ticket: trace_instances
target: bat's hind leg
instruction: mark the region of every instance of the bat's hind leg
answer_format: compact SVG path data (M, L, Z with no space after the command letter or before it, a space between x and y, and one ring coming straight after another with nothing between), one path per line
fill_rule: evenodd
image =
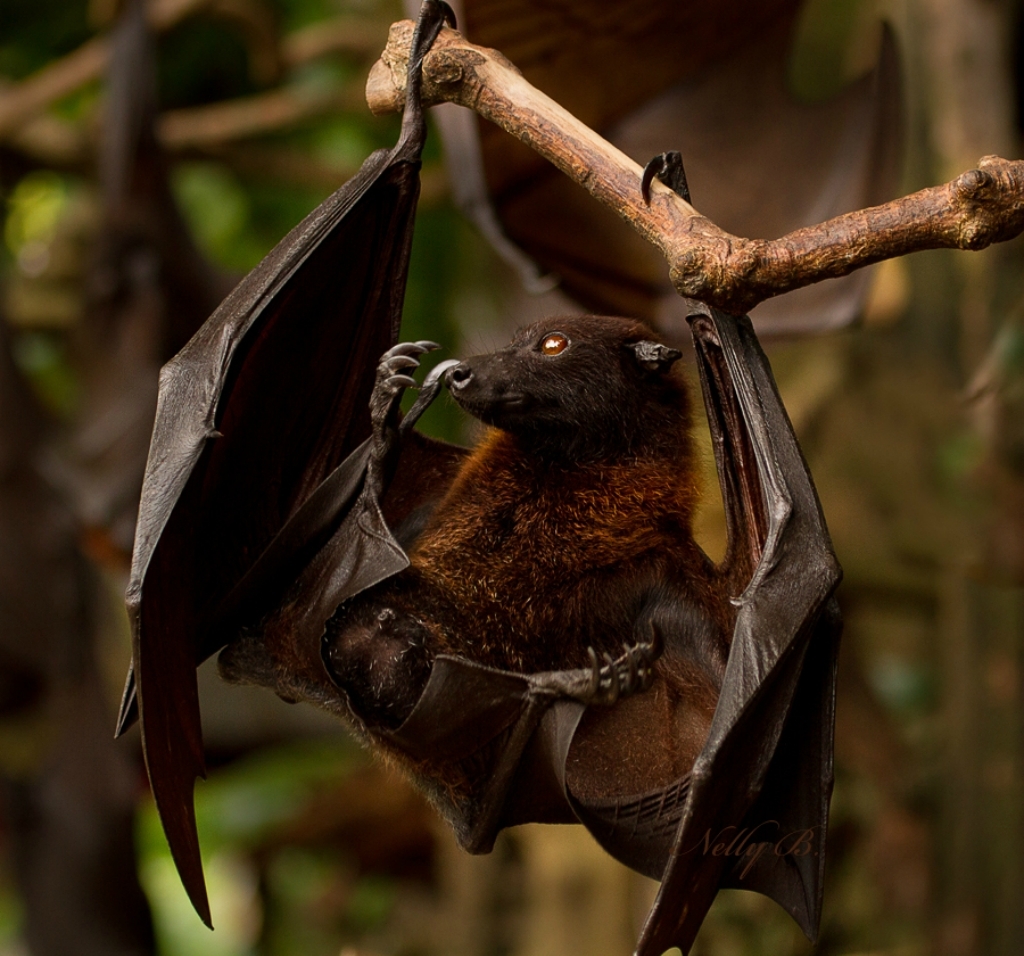
M354 713L370 728L396 729L410 714L420 699L434 663L430 630L417 616L391 606L383 594L373 599L341 607L328 623L322 645L322 658L332 681L346 693ZM648 689L654 678L654 664L662 652L663 643L659 632L652 626L650 640L626 646L618 658L590 651L591 665L585 668L514 675L523 685L523 701L540 712L556 700L572 700L585 705L609 706L621 699Z

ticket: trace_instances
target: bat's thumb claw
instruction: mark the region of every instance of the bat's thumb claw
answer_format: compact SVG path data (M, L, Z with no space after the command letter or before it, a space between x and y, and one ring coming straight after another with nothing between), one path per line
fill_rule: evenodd
M461 363L456 359L450 359L439 363L428 373L423 382L422 388L425 390L430 388L443 379L448 371Z
M416 400L413 404L404 418L400 427L403 434L407 432L416 422L425 410L434 400L440 390L444 377L448 370L459 364L458 360L446 360L433 368L425 377Z
M591 674L586 693L587 697L592 699L596 697L600 688L601 680L601 668L596 651L593 647L588 647L587 651L591 667Z
M607 700L608 703L613 703L617 701L621 695L622 689L619 669L616 663L608 653L603 654L605 662L604 674L610 683Z

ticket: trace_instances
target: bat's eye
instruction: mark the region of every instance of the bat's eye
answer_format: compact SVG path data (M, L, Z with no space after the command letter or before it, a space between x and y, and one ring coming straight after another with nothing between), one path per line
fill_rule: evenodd
M566 349L569 345L569 341L567 337L560 333L553 333L548 335L542 340L540 348L541 352L546 355L557 355Z

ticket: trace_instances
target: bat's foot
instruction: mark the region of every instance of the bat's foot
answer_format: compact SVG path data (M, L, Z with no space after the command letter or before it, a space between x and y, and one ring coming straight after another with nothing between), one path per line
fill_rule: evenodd
M417 381L408 373L419 367L419 356L441 346L429 341L398 343L383 355L377 368L375 385L370 399L370 409L372 429L372 448L363 492L379 500L385 486L386 463L393 462L401 434L406 429L399 425L401 400L406 388L418 388ZM417 418L425 406L417 402L414 407ZM431 383L433 395L441 385Z
M590 680L584 696L589 704L612 705L623 697L644 691L650 687L654 677L653 665L663 651L663 642L657 626L651 623L651 641L626 646L622 655L615 659L605 652L599 657L594 648L588 648L591 664Z
M440 346L428 340L397 344L383 355L377 367L376 380L370 403L371 418L375 437L382 435L397 422L399 407L402 396L407 388L417 388L417 382L407 373L419 367L419 356Z
M654 664L663 651L663 641L657 626L652 623L650 641L626 646L622 655L615 659L606 653L599 656L593 648L588 649L592 667L588 669L550 672L534 675L530 678L535 693L539 695L573 699L585 704L608 706L625 697L647 690L654 680Z
M692 202L681 155L678 151L669 151L656 156L648 162L643 172L641 184L641 190L645 203L650 204L650 189L652 181L656 178L687 202Z

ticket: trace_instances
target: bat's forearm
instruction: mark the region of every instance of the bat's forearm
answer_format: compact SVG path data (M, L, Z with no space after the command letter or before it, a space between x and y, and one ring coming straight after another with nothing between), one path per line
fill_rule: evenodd
M649 206L644 203L640 189L641 167L530 84L500 53L470 44L457 32L445 29L424 62L424 103L451 102L470 108L530 146L602 202L614 209L667 257L673 284L680 293L737 313L748 311L760 301L827 278L842 276L872 263L917 251L936 248L980 249L1024 232L1024 161L1009 161L992 156L946 185L929 188L886 204L843 215L773 240L752 240L729 235L660 183L654 182ZM392 26L388 45L370 75L366 96L373 112L401 110L412 22L401 22Z

